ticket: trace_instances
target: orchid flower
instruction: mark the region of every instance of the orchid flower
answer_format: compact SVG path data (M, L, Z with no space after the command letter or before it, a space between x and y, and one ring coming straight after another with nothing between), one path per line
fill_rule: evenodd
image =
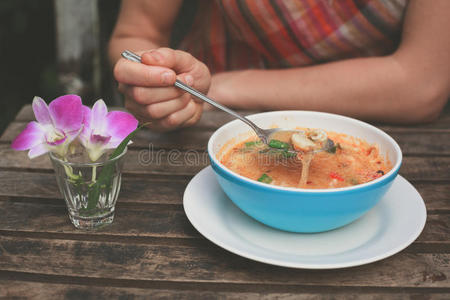
M86 149L91 160L96 161L108 149L116 148L122 141L126 137L138 127L138 122L130 113L119 111L114 111L108 112L104 101L100 99L96 101L92 109L86 106L83 106L84 118L83 122L84 126L79 138L80 142Z
M51 102L48 106L42 98L36 97L33 99L32 108L37 121L30 122L26 127L13 141L11 147L16 150L29 150L28 155L30 159L52 151L63 157L66 155L69 145L78 135L81 131L83 118L83 108L81 98L76 95L66 95L57 98Z

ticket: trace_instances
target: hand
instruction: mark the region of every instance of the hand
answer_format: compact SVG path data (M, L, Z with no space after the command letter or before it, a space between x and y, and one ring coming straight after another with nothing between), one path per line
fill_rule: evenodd
M166 131L193 125L200 119L203 108L203 102L178 88L174 87L174 83L177 79L191 86L205 94L208 92L211 80L211 76L207 67L187 52L165 48L161 48L140 53L142 60L142 64L129 61L123 58L119 59L114 68L114 75L119 84L118 90L125 95L125 107L141 122L152 122L148 127L160 131Z

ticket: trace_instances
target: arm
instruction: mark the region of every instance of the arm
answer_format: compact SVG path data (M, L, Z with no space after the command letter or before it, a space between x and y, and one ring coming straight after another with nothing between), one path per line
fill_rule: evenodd
M167 47L169 44L169 38L172 30L172 26L174 22L182 3L182 0L153 0L149 1L141 0L123 0L117 22L111 37L109 45L109 54L110 60L113 66L119 59L121 54L124 50L128 50L140 52L161 47Z
M450 36L448 32L450 25L450 1L444 0L427 1L423 0L411 0L408 7L400 46L396 52L391 55L383 57L361 58L352 59L315 66L282 70L252 70L220 73L213 76L209 94L212 98L219 99L223 104L241 108L252 108L270 110L295 109L319 110L347 115L362 119L401 123L427 122L436 119L446 102L450 92Z

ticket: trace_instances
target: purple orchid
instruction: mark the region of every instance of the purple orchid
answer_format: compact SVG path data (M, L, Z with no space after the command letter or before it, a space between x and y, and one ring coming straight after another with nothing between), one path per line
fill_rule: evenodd
M83 108L81 98L76 95L66 95L57 98L51 102L48 106L42 98L36 97L33 100L32 107L37 121L30 122L27 126L15 139L12 143L11 147L16 150L29 150L28 155L31 159L51 151L56 153L61 156L65 156L69 145L78 135L81 131L83 118Z
M96 101L92 109L86 106L83 106L83 112L84 118L83 122L84 126L82 131L79 136L79 139L81 143L86 149L91 160L96 161L108 149L116 148L122 141L126 137L138 127L138 122L130 113L119 111L114 111L108 112L104 101L100 99Z

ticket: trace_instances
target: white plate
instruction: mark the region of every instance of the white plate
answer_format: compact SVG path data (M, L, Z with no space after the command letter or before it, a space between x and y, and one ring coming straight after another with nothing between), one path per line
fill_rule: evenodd
M329 232L310 234L303 234L286 232L271 228L255 220L244 213L225 195L218 183L210 165L198 173L187 186L184 195L184 207L187 217L195 228L205 237L222 248L249 259L280 266L310 269L329 269L349 267L365 264L380 260L390 256L402 250L412 243L420 234L425 224L426 218L426 208L421 196L411 184L400 175L396 178L391 188L375 207L360 219L344 227Z

